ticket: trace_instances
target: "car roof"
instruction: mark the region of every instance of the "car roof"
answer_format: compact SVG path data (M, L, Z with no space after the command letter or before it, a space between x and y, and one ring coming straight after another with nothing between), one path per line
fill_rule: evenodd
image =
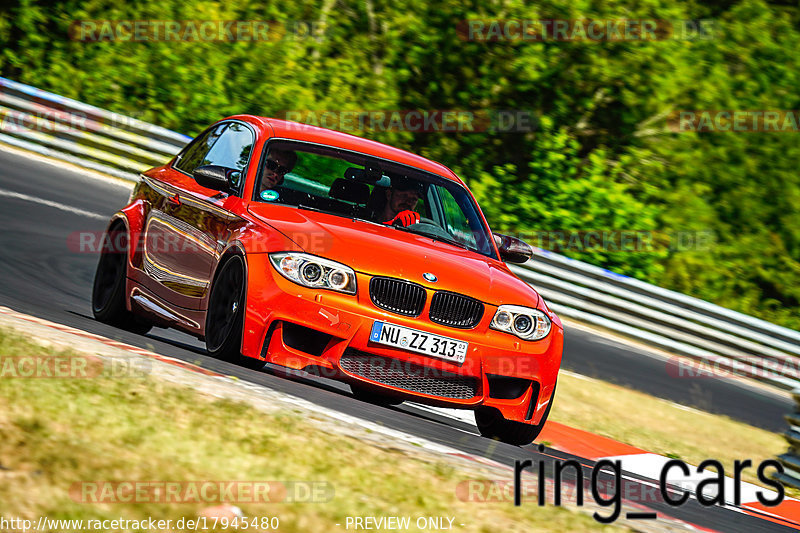
M266 117L250 115L238 115L230 118L242 119L272 128L272 137L292 139L317 143L336 147L386 159L434 173L463 185L463 181L446 166L418 155L381 143L346 133L301 123Z

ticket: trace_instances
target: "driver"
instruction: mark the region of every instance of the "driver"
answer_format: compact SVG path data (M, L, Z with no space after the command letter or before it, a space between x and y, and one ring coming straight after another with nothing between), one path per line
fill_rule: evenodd
M288 151L273 149L269 151L262 173L261 188L263 190L271 189L283 183L285 174L289 173L294 167L297 161L297 154L293 151Z
M420 222L420 216L415 210L417 204L423 195L423 187L421 183L404 176L392 177L391 187L386 190L386 203L383 211L379 215L377 219L388 225L399 225L405 227Z

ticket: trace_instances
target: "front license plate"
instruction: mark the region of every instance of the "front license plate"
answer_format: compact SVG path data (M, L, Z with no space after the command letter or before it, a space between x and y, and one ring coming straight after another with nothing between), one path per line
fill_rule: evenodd
M465 359L468 346L467 342L452 339L393 324L375 320L370 335L370 341L411 351L461 364Z

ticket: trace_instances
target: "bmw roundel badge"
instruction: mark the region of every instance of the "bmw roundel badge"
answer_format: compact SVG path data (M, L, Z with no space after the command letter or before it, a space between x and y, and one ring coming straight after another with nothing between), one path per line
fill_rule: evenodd
M438 277L431 273L427 272L423 274L423 278L428 281L434 283L438 281Z

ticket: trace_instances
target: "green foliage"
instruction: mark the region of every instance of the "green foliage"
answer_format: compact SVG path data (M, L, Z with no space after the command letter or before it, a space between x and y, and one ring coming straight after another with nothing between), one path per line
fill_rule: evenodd
M620 272L646 279L657 275L661 272L657 260L663 258L664 251L656 249L636 253L632 250L622 251L596 245L584 238L570 242L569 234L598 230L608 236L610 242L619 242L613 235L632 230L639 232L656 230L657 208L641 203L631 192L631 187L621 179L622 166L611 161L603 149L595 149L584 156L580 155L580 144L563 128L558 131L543 131L535 137L526 170L520 173L513 163L494 167L490 172L482 172L472 180L472 189L496 231L521 232L524 239L534 245L559 251ZM520 178L520 174L526 174L528 178Z
M453 168L471 186L494 230L527 235L536 245L542 232L655 231L654 248L629 251L569 246L565 254L796 328L800 327L800 146L792 133L683 132L668 128L667 118L681 110L798 110L797 86L800 81L798 10L762 0L704 3L687 0L566 0L479 2L404 0L266 2L191 0L147 0L126 4L97 0L71 0L53 5L45 1L13 0L0 7L0 75L191 134L223 116L239 113L278 116L287 111L362 110L509 110L529 112L538 119L531 131L438 133L369 130L364 135L431 157ZM467 41L455 31L460 21L479 19L605 19L712 20L712 32L707 39L603 42L583 41ZM303 20L325 30L320 39L286 38L268 42L80 42L67 38L71 23L80 20L272 20L291 25Z

